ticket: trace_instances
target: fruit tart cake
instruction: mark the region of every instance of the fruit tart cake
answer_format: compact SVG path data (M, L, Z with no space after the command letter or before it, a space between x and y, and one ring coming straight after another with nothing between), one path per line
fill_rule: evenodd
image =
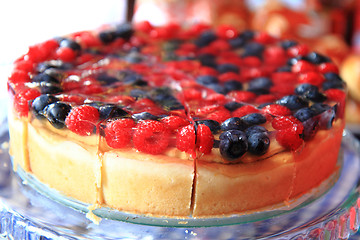
M263 32L246 31L238 32L234 27L222 25L214 29L200 23L185 29L173 24L155 28L145 21L134 26L127 24L102 27L96 30L78 32L62 37L58 37L30 47L27 53L15 61L13 71L8 80L8 87L13 106L9 114L10 146L14 170L22 169L61 194L88 204L92 209L105 206L127 212L155 216L178 217L207 217L246 213L270 207L276 204L286 204L317 187L338 169L337 162L344 124L345 85L338 73L338 69L330 59L309 49L306 45L291 40L277 39Z

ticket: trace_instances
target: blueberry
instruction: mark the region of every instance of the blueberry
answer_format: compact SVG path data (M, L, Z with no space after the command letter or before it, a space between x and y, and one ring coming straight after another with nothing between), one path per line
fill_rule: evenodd
M142 76L138 74L133 74L129 73L125 75L123 79L123 83L126 85L137 86L147 86L148 83L144 80L143 80Z
M318 87L307 83L303 84L302 84L295 88L295 94L300 95L301 95L305 98L314 102L322 102L326 100L327 99L325 95L320 92L319 91Z
M306 107L309 105L308 101L303 98L299 96L293 95L288 95L286 96L285 96L276 102L276 103L284 106L290 109L291 110L296 110L301 108Z
M232 101L233 102L229 102L224 105L224 107L230 111L233 111L245 105L243 104L238 102Z
M230 72L239 73L239 67L233 64L227 63L223 64L221 64L217 66L217 70L220 74Z
M269 148L270 144L270 140L267 133L262 132L257 132L259 133L250 134L252 135L248 136L248 151L253 154L258 155L262 155L266 153Z
M243 38L245 37L238 36L237 37L232 39L228 40L228 42L233 49L239 48L243 47L246 43L247 39Z
M315 117L316 112L310 108L308 107L304 107L306 108L302 108L298 110L294 113L294 117L295 117L302 122L303 122L313 117L314 115Z
M36 117L40 119L45 118L44 110L46 106L47 106L50 104L59 101L57 100L59 99L52 95L46 94L47 95L42 95L34 99L34 100L32 103L32 109Z
M196 120L195 122L195 126L200 125L198 124L203 124L209 127L209 128L213 134L216 134L220 129L221 128L219 122L218 122L214 120Z
M59 84L46 83L42 82L41 84L40 82L40 90L42 94L52 94L61 93L63 90L60 86Z
M304 96L305 98L314 102L319 102L317 103L324 102L327 98L323 93L319 92L318 88L314 89L315 88L311 89L310 89L303 94L303 98Z
M223 86L224 86L225 91L226 93L230 92L234 90L242 90L243 88L243 86L241 82L234 80L228 80L230 81L226 81Z
M222 133L219 138L220 142L219 146L221 155L226 159L230 161L236 160L237 159L246 153L248 149L248 143L247 138L244 132L237 130L230 130Z
M106 73L102 73L100 74L95 78L102 84L100 85L102 85L106 86L111 85L120 81L118 78L111 76Z
M60 41L60 47L65 47L70 48L75 51L80 51L81 49L81 48L80 44L73 40L68 38L65 38Z
M152 90L149 94L150 98L157 103L163 107L164 109L169 110L183 109L184 107L172 94L172 90L171 92L170 88L162 87L164 88L156 88Z
M262 124L266 122L266 117L259 113L250 113L252 114L248 114L242 117L241 118L241 119L247 126L248 127L255 125L259 125Z
M319 117L320 117L319 124L321 129L329 129L331 128L336 117L337 104L336 106L331 107L325 111L320 114Z
M292 72L291 66L285 65L287 66L283 66L276 69L276 72Z
M221 130L225 131L230 130L239 130L243 131L244 130L248 127L247 126L241 119L242 118L237 117L233 117L225 120L221 125Z
M135 97L133 98L138 99L145 98L147 96L147 92L145 90L137 89L132 89L130 92L130 96Z
M314 64L319 64L329 62L331 62L330 58L327 57L323 55L316 52L312 52L307 55L306 54L306 59L310 62Z
M229 93L228 92L225 88L225 87L219 84L209 84L211 85L207 85L207 87L213 90L218 93L223 94Z
M201 75L196 78L196 82L197 82L202 85L204 85L215 84L219 82L219 79L218 81L217 77L209 75Z
M297 42L293 40L284 40L280 42L280 46L284 49L286 50L291 47L298 45L298 42Z
M323 90L325 91L329 89L343 89L345 88L345 84L344 82L336 81L325 81L322 85Z
M257 94L268 94L270 87L273 85L272 80L266 77L259 77L250 81L248 86L248 90Z
M328 105L323 103L317 103L313 104L310 108L315 112L315 115L317 115L321 113L330 109L332 107Z
M42 73L49 69L66 70L70 69L72 68L72 64L63 62L64 61L56 60L52 60L50 61L42 62L37 65L36 67L36 71L40 73Z
M59 102L55 102L50 104L44 109L45 115L50 123L55 127L55 128L60 129L65 127L65 120L67 116L71 109L71 106L65 103Z
M251 43L247 43L244 47L244 52L242 53L242 57L255 56L261 58L262 58L262 54L265 48L264 45L261 44L256 42L249 42Z
M334 81L343 82L342 78L337 74L336 73L328 72L330 73L325 73L324 76L326 80L330 81Z
M304 129L302 135L301 133L301 137L305 140L309 140L313 138L318 130L320 125L319 122L319 118L315 117L316 118L311 118L303 122L302 122Z
M133 118L137 120L158 120L159 118L159 117L152 114L148 112L140 112L142 113L137 113L132 115Z
M307 55L306 54L306 59L310 62L314 64L318 64L322 63L331 62L330 58L327 57L319 53L315 52L312 52Z
M217 37L215 33L211 31L205 31L196 39L195 40L195 45L198 47L204 47L208 45L212 42L217 39Z
M53 75L45 73L41 73L37 75L35 75L32 79L32 81L38 83L47 83L56 84L60 84L59 78L58 80L54 75Z
M116 27L114 33L116 38L121 38L127 40L129 40L131 36L132 36L134 31L133 30L132 25L129 23L124 23L117 26Z
M116 34L114 30L106 30L101 32L100 31L98 38L99 36L99 38L104 44L108 44L112 42L116 39Z
M101 120L113 118L118 118L123 117L128 115L128 112L127 112L120 107L115 105L116 104L107 104L100 106L99 109L100 118Z
M245 30L239 34L239 37L245 39L247 41L252 40L254 38L255 34L255 32L251 30Z
M303 95L305 92L311 89L317 89L317 90L319 89L315 86L311 84L305 83L303 84L298 85L295 89L295 94L299 95Z
M143 61L143 57L139 52L135 51L130 51L124 58L124 60L128 62L129 63L138 63Z
M253 134L258 133L266 133L266 135L268 131L267 130L267 129L262 126L256 125L248 127L245 131L246 136L248 137Z
M216 61L216 57L214 55L210 54L200 54L198 57L198 58L200 62L203 66L207 66L209 67L216 68L217 64Z

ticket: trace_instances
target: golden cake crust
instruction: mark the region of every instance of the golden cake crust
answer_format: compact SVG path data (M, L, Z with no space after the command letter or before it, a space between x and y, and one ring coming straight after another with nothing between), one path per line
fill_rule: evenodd
M20 167L32 174L42 182L68 196L92 205L106 206L128 212L158 216L175 217L204 217L243 213L270 206L279 203L284 203L317 186L325 179L329 177L336 169L338 150L336 146L340 144L343 125L341 119L334 124L332 133L322 130L298 152L279 151L265 159L250 163L227 164L197 160L185 159L163 155L154 155L142 153L132 149L124 150L111 150L101 151L101 144L98 136L84 137L78 136L66 130L62 130L62 135L50 130L39 120L27 121L27 119L18 119L12 113L9 117L11 137L11 150L15 168ZM27 137L23 132L28 132Z

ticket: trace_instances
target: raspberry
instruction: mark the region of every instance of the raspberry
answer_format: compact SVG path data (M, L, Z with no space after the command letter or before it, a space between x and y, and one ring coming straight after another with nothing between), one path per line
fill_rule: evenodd
M298 78L298 82L302 84L303 83L307 83L320 87L324 81L325 79L322 74L321 74L317 72L305 72L307 73L300 74Z
M224 107L220 107L220 108L213 112L207 115L207 119L214 120L220 123L221 123L227 119L231 117L231 114L229 110L228 110Z
M262 63L262 62L259 57L253 56L248 56L243 58L243 62L244 66L249 67L260 67Z
M240 81L240 75L236 73L232 72L225 72L227 73L223 73L218 76L219 81L222 82L230 81L231 80Z
M198 75L206 75L217 76L218 74L217 70L216 70L213 68L205 66L200 66L202 67L199 67L198 71Z
M275 116L284 116L291 115L291 110L284 106L277 104L272 104L268 105L263 108L262 107L262 112L265 113Z
M235 101L242 102L249 102L254 99L256 98L256 94L252 92L240 90L234 90L236 91L232 91L226 95L233 98Z
M27 73L30 72L32 72L34 69L34 64L29 58L28 60L24 60L18 61L14 63L14 67L16 70L14 71L18 70L21 70Z
M275 41L275 38L268 33L266 32L257 32L259 33L255 35L254 40L255 41L259 43L265 44L269 44Z
M14 70L11 74L8 79L8 83L17 84L22 83L29 82L30 78L30 77L27 72L26 72L22 70Z
M271 74L271 77L272 81L275 85L280 84L282 84L287 83L285 84L296 83L297 81L297 74L290 72L275 72Z
M226 25L221 25L217 27L216 32L217 36L224 39L232 39L236 37L238 32L236 28L232 26Z
M300 134L302 133L304 128L302 124L298 119L293 116L282 116L278 117L275 117L272 122L272 127L277 130L281 130L292 129L298 134Z
M109 122L106 124L105 133L105 138L108 145L113 148L119 148L126 147L130 142L132 134L132 128L136 126L134 120L127 118L122 118L124 119L120 119L113 121Z
M140 151L146 153L153 154L157 154L161 153L167 149L169 143L170 135L166 126L164 123L154 120L141 120L136 126L135 131L133 135L133 143L135 148Z
M346 96L345 92L343 90L337 89L329 89L324 92L324 93L328 99L329 100L338 101L336 102L344 103Z
M137 23L136 22L135 28L137 31L141 31L146 33L150 33L154 28L149 21L142 21Z
M292 47L290 47L287 51L288 55L290 55L292 57L300 56L304 56L309 53L309 47L307 45L303 44L300 44L296 45Z
M74 60L75 60L77 54L76 53L74 50L68 47L60 47L56 52L57 58L65 62L70 62Z
M94 129L99 119L99 114L98 110L94 107L87 105L81 105L83 106L74 107L66 118L65 120L65 124L66 124L69 130L83 136L87 135L91 135L94 131Z
M173 131L179 129L181 127L185 126L189 124L189 121L181 117L177 116L169 116L162 118L161 121L163 123L167 126L168 129Z
M15 96L14 99L14 107L15 109L18 113L20 117L22 117L27 116L27 115L29 111L30 101L35 99L36 98L41 95L39 91L37 89L29 88L28 88L20 90Z
M195 142L196 138L195 131L195 127L192 125L188 125L186 126L181 128L178 132L176 138L176 147L181 151L187 152L187 153L191 154L192 157L195 158Z
M265 62L273 65L280 66L285 65L286 61L286 54L283 48L279 46L271 46L265 49L263 54L264 56L264 60Z
M211 131L209 127L203 124L199 124L197 128L196 141L197 139L196 145L200 152L205 154L209 154L210 153L213 146L214 140L214 138Z
M253 101L257 104L261 104L266 103L273 102L277 99L276 98L274 95L270 94L264 94L259 96Z
M194 88L190 88L192 89L188 89L184 90L183 95L184 93L184 98L186 101L195 100L201 100L202 98L202 96L201 91Z
M338 74L339 73L339 69L338 68L335 64L330 62L325 62L327 63L321 63L318 67L319 72L325 74L323 73L328 73L330 72Z
M286 148L293 150L297 150L303 143L303 139L301 139L299 133L298 133L296 128L288 128L286 129L278 130L276 133L276 139L279 143L281 145Z
M233 111L232 114L233 117L242 117L249 114L253 113L257 113L260 111L257 108L251 105L245 105Z
M292 72L297 73L299 73L312 72L317 70L315 66L315 65L304 60L298 60L292 67Z

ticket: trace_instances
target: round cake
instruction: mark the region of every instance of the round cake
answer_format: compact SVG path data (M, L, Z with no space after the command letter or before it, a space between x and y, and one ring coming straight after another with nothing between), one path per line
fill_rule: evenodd
M338 169L337 163L344 123L345 85L338 73L338 68L329 58L311 50L305 45L295 41L275 38L264 32L245 31L241 32L230 26L223 25L213 29L202 23L185 28L172 24L157 28L144 21L133 26L127 23L115 26L105 26L95 30L78 32L46 41L30 47L28 52L15 61L13 71L8 80L8 88L12 101L12 107L9 113L10 151L15 171L22 169L61 194L88 204L91 208L108 207L125 212L161 217L208 217L241 214L271 208L277 204L286 204L317 187Z

